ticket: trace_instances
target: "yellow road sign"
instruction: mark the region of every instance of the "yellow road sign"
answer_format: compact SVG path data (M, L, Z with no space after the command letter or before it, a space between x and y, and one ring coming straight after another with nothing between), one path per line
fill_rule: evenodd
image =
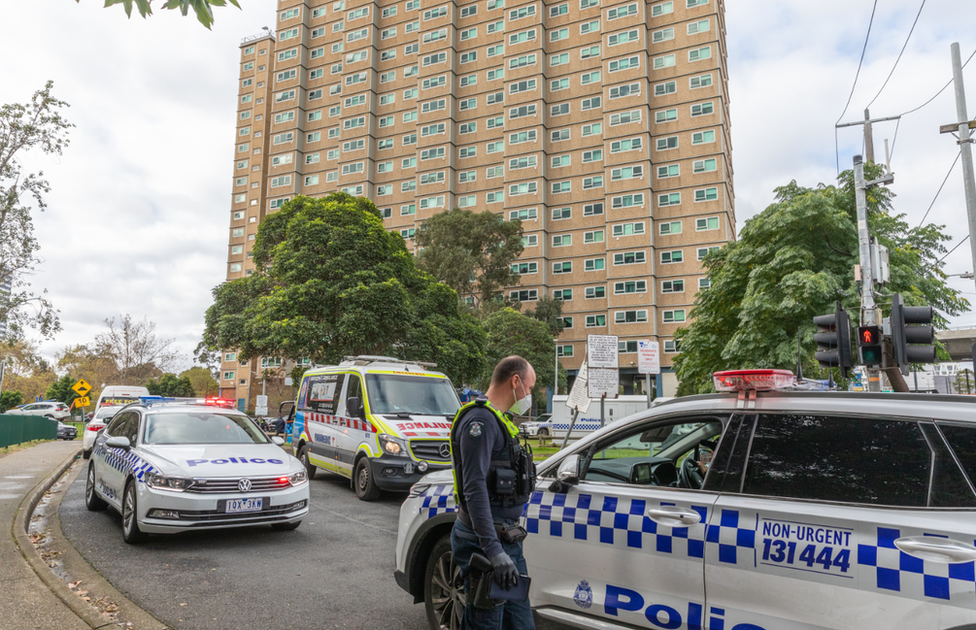
M71 388L80 396L85 396L92 389L90 384L88 384L84 379L79 379Z
M74 400L74 404L76 408L87 407L90 403L89 397L85 396L83 397L79 397Z

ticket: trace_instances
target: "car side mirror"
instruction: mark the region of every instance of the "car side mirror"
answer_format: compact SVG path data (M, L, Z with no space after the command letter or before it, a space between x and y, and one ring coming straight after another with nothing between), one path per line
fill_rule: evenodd
M286 441L282 438L278 436L273 436L271 439L272 443L280 447L284 445Z
M347 413L351 416L362 419L365 419L365 415L363 405L361 399L358 397L349 397L347 401Z
M122 450L127 451L131 448L131 444L128 438L120 436L111 437L106 440L106 447L111 448L117 448Z
M558 467L556 473L556 480L549 487L549 491L556 493L565 494L571 486L579 484L580 458L579 454L574 454L565 458Z

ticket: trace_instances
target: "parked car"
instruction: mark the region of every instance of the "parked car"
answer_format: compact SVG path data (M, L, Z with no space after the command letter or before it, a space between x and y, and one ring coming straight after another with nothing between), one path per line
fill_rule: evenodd
M46 401L44 402L32 403L4 412L8 415L29 415L44 416L56 420L62 420L70 416L69 406L64 403L53 401Z
M97 409L87 424L83 434L83 459L89 459L98 433L122 407L122 405L106 406Z
M57 439L62 439L68 441L77 439L77 430L75 426L67 425L59 421L58 424Z

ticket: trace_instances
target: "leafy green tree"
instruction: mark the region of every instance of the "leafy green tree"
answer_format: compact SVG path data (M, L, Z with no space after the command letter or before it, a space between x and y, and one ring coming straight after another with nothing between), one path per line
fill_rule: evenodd
M188 14L189 10L193 10L199 22L209 30L214 22L212 7L222 7L230 4L240 9L239 0L165 0L161 6L162 9L180 10L184 17ZM127 17L131 18L132 9L134 5L141 17L146 18L152 14L152 0L105 0L104 6L106 7L118 4L122 5ZM81 0L76 0L79 4Z
M70 405L79 395L71 388L77 380L68 375L64 375L49 386L46 391L44 396L46 400L54 400Z
M563 303L561 300L556 300L549 296L544 296L536 302L536 308L533 310L526 311L526 315L534 318L546 324L548 327L552 336L558 336L563 330L565 326L561 315Z
M839 177L839 186L800 187L795 181L776 189L776 202L748 221L738 238L704 260L712 286L697 295L691 326L677 332L681 351L675 361L681 394L711 391L713 371L737 368L796 368L798 330L804 376L826 378L814 359L815 351L813 317L833 311L834 301L840 301L856 321L860 303L859 288L852 271L859 258L853 175L849 170ZM968 309L968 302L946 285L940 257L946 253L945 243L951 239L939 225L909 226L902 215L892 213L893 193L884 187L868 190L868 221L871 232L889 250L891 281L878 296L879 302L894 293L900 293L909 305L931 304L936 309L935 326L945 325L943 314L956 315ZM869 162L865 169L867 180L880 176L881 168Z
M188 378L191 385L195 396L200 397L212 396L217 394L219 385L212 375L211 371L204 367L198 366L194 366L180 374L180 378Z
M489 386L493 367L503 358L510 355L518 355L528 360L536 371L537 381L532 393L533 399L537 406L544 407L546 398L545 392L547 387L553 385L555 354L555 348L550 329L544 322L522 314L512 308L506 307L487 316L483 322L488 333L487 366L477 385L483 392ZM565 388L565 374L561 369L560 385Z
M10 293L0 292L0 321L7 321L7 335L12 338L23 338L26 328L35 328L42 336L51 337L61 329L57 312L46 296L46 290L36 293L31 291L25 278L31 276L38 261L39 244L33 233L32 201L41 212L47 207L43 195L51 190L43 172L25 172L25 165L35 162L27 157L33 151L59 156L68 143L67 132L72 125L62 118L60 110L69 105L51 96L53 82L48 81L43 89L36 91L28 104L7 104L0 106L0 285L10 283Z
M453 289L463 298L472 297L476 305L497 298L505 286L519 283L519 275L511 267L523 251L521 220L505 221L503 217L489 211L478 213L456 208L433 216L425 221L416 232L415 239L418 246L417 266Z
M7 390L0 393L0 414L8 410L23 404L24 400L22 392L15 390Z
M144 384L151 395L169 397L196 397L196 393L193 384L188 376L182 376L178 377L170 372L162 375L157 379L151 378Z
M455 292L418 269L401 236L387 232L373 202L343 193L333 193L323 198L296 197L260 225L253 254L258 270L250 276L221 284L213 290L214 302L205 316L204 346L210 349L235 348L244 360L262 356L309 358L318 364L333 364L347 355L370 354L436 362L458 385L475 380L483 371L485 336L476 318L461 307Z

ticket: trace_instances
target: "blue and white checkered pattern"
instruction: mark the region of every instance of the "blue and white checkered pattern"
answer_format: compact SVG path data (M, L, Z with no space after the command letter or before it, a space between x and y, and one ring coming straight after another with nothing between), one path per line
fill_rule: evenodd
M673 528L659 525L645 515L648 507L668 506L674 503L604 496L594 499L593 495L572 493L568 494L535 492L524 510L527 531L531 534L540 534L555 537L571 537L575 539L651 551L683 557L700 558L704 557L704 538L707 506L691 506L702 518L702 523L691 527Z
M109 449L96 443L94 450L94 454L104 454L103 459L106 465L124 473L132 472L134 477L140 482L144 481L144 476L156 470L153 466L131 450L127 452L116 449Z
M453 485L439 485L430 487L421 495L423 499L421 507L419 509L420 514L426 514L427 519L431 518L440 513L450 513L456 511L456 505Z
M755 543L756 527L740 527L740 515L738 510L722 509L718 524L712 524L708 526L706 538L708 543L718 545L718 558L721 563L735 564L749 560L752 565L755 559ZM744 550L741 558L739 553L740 549Z
M926 561L903 552L895 546L894 541L902 536L899 529L877 527L877 545L859 543L857 550L857 561L860 566L875 567L875 583L863 586L874 586L878 589L908 594L924 594L925 597L950 601L954 592L965 595L969 600L973 599L973 592L976 585L976 571L972 562L954 564Z

